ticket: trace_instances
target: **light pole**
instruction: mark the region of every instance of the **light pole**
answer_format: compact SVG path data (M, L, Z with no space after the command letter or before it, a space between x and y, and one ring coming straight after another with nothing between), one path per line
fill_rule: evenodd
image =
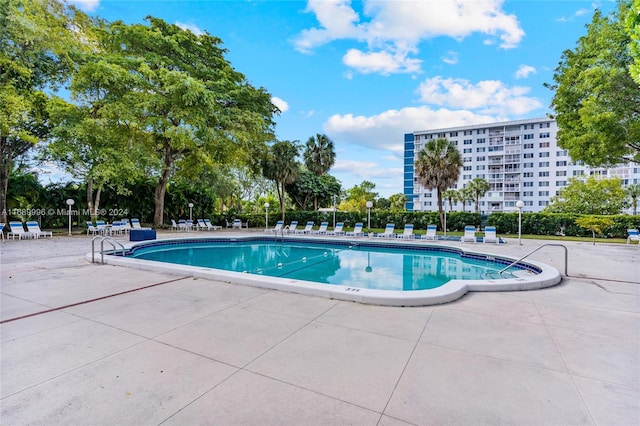
M68 205L68 230L69 228L68 235L71 236L72 234L71 230L72 228L72 222L71 213L72 215L71 209L75 202L73 199L70 198L66 200L66 204Z
M518 244L522 246L521 238L521 234L522 226L521 228L522 216L522 209L524 206L524 201L520 200L516 202L516 206L518 209L519 214L518 217Z
M373 205L374 204L370 201L368 201L367 200L366 205L368 211L368 215L367 219L368 223L368 236L370 236L370 212Z
M446 205L446 201L445 199L444 214L444 230L443 228L444 233L444 237L446 238L447 226L447 216Z
M189 203L188 206L190 210L190 213L189 220L192 221L192 209L194 205L193 203Z
M265 211L265 230L269 229L268 228L268 211L270 204L267 202L264 203Z

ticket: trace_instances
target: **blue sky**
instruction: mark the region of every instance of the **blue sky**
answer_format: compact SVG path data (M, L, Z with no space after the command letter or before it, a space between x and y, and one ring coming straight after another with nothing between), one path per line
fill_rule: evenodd
M542 85L553 82L553 72L564 50L574 49L597 7L607 13L615 8L614 1L548 0L485 0L351 1L344 0L268 1L162 0L158 1L68 0L88 13L111 21L142 22L145 16L151 15L195 32L207 32L222 39L228 60L255 86L267 88L282 113L276 120L277 139L305 141L315 133L325 133L335 142L337 162L330 172L347 189L366 180L376 183L376 192L385 197L402 192L403 152L403 134L418 130L546 116L553 93Z

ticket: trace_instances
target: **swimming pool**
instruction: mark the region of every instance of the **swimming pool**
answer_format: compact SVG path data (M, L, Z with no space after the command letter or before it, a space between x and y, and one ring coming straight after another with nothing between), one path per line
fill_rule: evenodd
M106 263L119 264L140 268L194 276L236 283L374 304L409 306L443 303L459 298L468 291L520 290L545 287L557 284L561 279L559 272L550 266L530 261L520 262L501 275L497 273L515 260L499 256L465 251L459 248L433 244L365 240L355 241L301 237L275 240L271 237L253 237L235 238L196 238L150 241L137 244L129 249L126 257L105 256Z

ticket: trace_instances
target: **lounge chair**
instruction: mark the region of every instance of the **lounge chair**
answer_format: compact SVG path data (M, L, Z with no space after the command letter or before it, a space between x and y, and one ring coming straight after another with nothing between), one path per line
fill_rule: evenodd
M184 231L187 232L191 230L191 226L187 221L183 219L179 219L178 222L178 228L180 231ZM135 222L134 225L134 229L138 229L135 226Z
M477 240L476 241L476 236L475 234L476 230L475 226L468 226L470 225L466 226L465 225L464 234L460 239L460 242L471 242L475 243Z
M320 226L318 230L311 231L312 234L319 235L324 235L327 233L328 223L329 222L321 222Z
M335 228L331 231L327 231L326 234L328 235L332 235L336 236L341 235L345 235L345 232L343 231L344 223L342 222L337 222Z
M179 226L176 222L175 219L171 219L171 230L174 231L174 230L177 231L179 230Z
M197 219L197 229L204 230L210 230L210 229L206 224L204 220L205 219Z
M298 223L298 221L292 221L285 230L286 233L295 233Z
M213 225L210 220L211 219L204 219L204 222L208 229L213 230L222 229L222 227L221 226Z
M486 243L495 243L499 244L499 239L496 234L496 227L494 226L486 226L485 229L485 235L483 238L483 244Z
M135 218L132 218L131 221L132 229L137 230L143 229L147 230L152 228L141 227L139 219Z
M125 234L129 234L132 228L128 218L122 218L120 222L122 227L123 233Z
M628 232L628 236L626 242L627 245L634 241L638 242L638 245L640 245L640 233L638 229L628 229L627 232Z
M9 223L9 228L10 230L6 237L10 237L14 240L17 235L18 239L29 239L35 237L31 232L25 231L22 222L14 221Z
M353 230L354 231L346 232L345 236L351 236L358 237L363 235L363 223L356 223Z
M388 223L387 225L386 223L385 231L382 233L378 233L374 234L375 237L386 238L394 238L395 236L394 230L396 226L392 223Z
M312 229L314 225L314 221L308 221L304 229L296 230L296 234L307 234L311 233Z
M123 232L123 225L118 221L114 221L110 226L108 229L109 234L112 235L121 235Z
M96 226L98 230L98 233L102 234L100 235L105 235L107 234L109 230L107 225L105 221L97 220L96 222Z
M90 231L94 237L96 233L99 233L99 230L97 226L94 226L93 222L89 221L86 221L87 229L87 235L89 235Z
M401 238L406 239L413 239L414 237L413 230L414 232L414 225L412 224L405 224L405 225L402 235L401 233Z
M4 234L4 230L5 224L4 223L0 223L0 236L3 241L5 238Z
M242 223L241 219L234 219L232 223L232 228L235 229L241 229L242 227Z
M271 232L275 234L276 233L282 231L282 229L284 225L284 221L280 220L279 220L274 227L275 228L267 229L266 228L265 232Z
M438 237L437 236L437 226L435 225L428 225L426 234L421 238L427 240L437 241Z

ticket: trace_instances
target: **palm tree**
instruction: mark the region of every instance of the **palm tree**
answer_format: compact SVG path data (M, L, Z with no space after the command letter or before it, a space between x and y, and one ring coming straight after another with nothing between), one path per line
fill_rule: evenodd
M442 229L444 229L444 216L442 202L442 193L456 183L463 164L461 155L454 143L443 138L429 140L423 149L419 152L418 157L415 163L415 172L422 186L431 190L436 188L439 214Z
M294 182L299 174L300 170L300 164L295 160L299 153L299 148L296 144L297 141L276 141L270 148L269 154L262 164L263 177L275 181L280 203L282 221L285 219L285 185Z
M490 188L489 182L482 178L477 177L470 181L467 187L472 197L475 202L475 212L479 214L479 202L480 198L484 196L488 192Z
M327 173L335 163L335 151L333 142L329 137L324 134L317 134L309 138L306 144L306 148L303 155L305 164L308 170L309 170L319 177ZM318 210L318 197L314 195L314 210Z
M459 200L459 192L454 189L449 189L445 191L444 191L442 195L444 199L448 200L449 204L449 212L452 213L453 203L457 203Z
M637 203L638 199L640 196L640 184L630 184L625 190L625 191L628 197L631 198L632 202L633 210L633 215L637 215Z

